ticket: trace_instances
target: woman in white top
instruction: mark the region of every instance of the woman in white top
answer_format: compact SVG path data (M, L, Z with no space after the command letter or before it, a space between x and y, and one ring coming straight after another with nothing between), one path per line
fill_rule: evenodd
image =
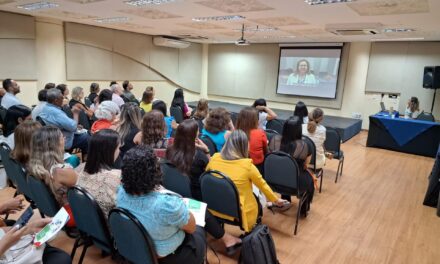
M261 129L266 130L266 125L268 121L272 120L277 118L277 114L268 107L267 106L266 100L262 98L255 100L252 106L256 108L259 112L259 121L258 128Z
M316 148L316 168L318 169L322 168L325 164L325 158L326 160L324 149L324 144L326 137L326 128L320 124L322 122L324 114L321 108L315 108L309 115L309 120L307 124L302 124L303 135L307 136L312 139L315 144Z
M418 117L419 113L419 101L417 97L411 97L411 98L408 102L407 107L405 111L405 118L410 119L408 118L414 119Z

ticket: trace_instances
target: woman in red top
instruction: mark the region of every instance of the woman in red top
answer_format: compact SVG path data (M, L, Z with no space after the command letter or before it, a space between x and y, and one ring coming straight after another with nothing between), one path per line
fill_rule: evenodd
M244 131L248 137L249 141L249 155L252 160L254 165L258 168L261 174L263 175L263 166L265 154L268 152L268 143L266 134L264 130L258 128L258 112L255 108L251 107L244 107L240 112L238 116L236 129L240 129Z

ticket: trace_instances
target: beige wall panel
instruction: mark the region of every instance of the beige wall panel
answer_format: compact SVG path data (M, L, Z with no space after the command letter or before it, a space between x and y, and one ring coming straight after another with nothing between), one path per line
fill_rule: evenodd
M113 49L114 52L123 54L147 65L150 65L150 54L152 47L152 37L147 35L142 34L138 34L124 31L114 30Z
M377 92L400 93L404 73L402 68L406 61L406 56L408 49L408 42L389 42L387 43L373 43L372 46L366 86L365 92Z
M112 51L113 47L113 30L109 29L80 24L72 23L65 23L65 28L66 42L78 43L79 44L84 44Z
M150 67L151 67L162 74L166 77L175 82L179 81L178 80L178 72L179 62L178 64L179 56L179 50L174 48L159 47L154 45L153 44L150 56Z
M112 70L113 66L112 61L112 53L108 51L101 49L83 45L70 43L66 43L67 71L67 80L110 80L114 79L112 75L113 71Z
M0 39L4 38L9 39L35 39L35 21L34 17L3 12L0 12Z
M208 55L208 95L218 95L231 96L233 95L235 80L235 69L233 63L235 56L235 49L233 45L222 45L210 45Z
M115 54L113 54L113 59L112 63L113 67L113 71L112 78L118 80L125 80L125 79L133 81L155 81L164 80L164 78L149 68L129 58L125 57Z
M0 39L0 57L3 62L11 62L9 63L0 63L0 79L9 78L20 80L37 80L36 65L35 44L35 40L25 39Z
M188 48L179 50L179 56L178 63L179 73L178 84L192 91L199 92L201 91L201 85L202 63L202 54L203 52L201 44L192 43Z

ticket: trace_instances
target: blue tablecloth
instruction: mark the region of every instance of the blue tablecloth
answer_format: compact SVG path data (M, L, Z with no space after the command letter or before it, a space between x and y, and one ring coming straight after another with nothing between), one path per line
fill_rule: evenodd
M434 122L418 120L399 118L391 118L388 116L378 115L374 115L383 124L390 134L401 147L419 135L433 126L438 124Z

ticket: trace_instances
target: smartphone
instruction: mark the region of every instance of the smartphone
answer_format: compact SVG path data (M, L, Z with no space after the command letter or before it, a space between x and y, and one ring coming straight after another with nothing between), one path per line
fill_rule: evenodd
M30 205L20 217L16 222L17 223L13 226L17 226L19 230L20 229L27 224L33 215L34 214L33 210Z

